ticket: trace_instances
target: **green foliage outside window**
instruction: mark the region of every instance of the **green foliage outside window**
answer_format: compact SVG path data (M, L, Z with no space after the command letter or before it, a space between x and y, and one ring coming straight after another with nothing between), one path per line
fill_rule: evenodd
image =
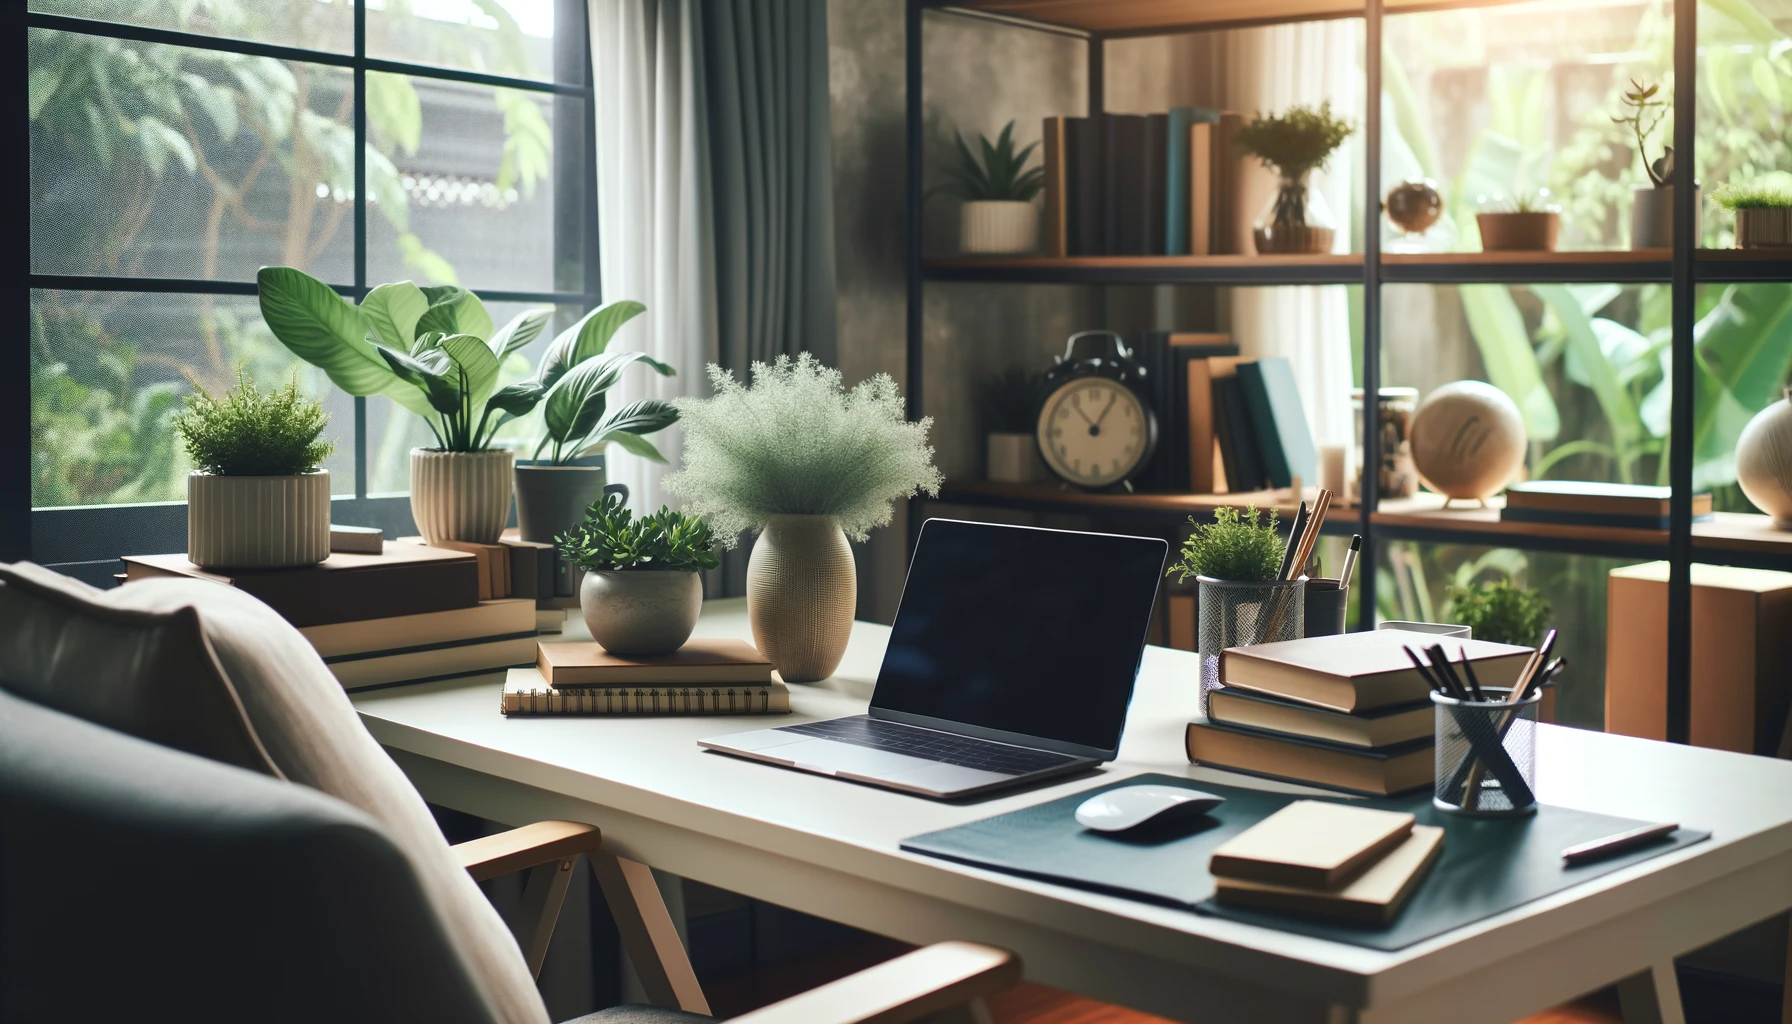
M1475 638L1495 642L1531 646L1539 644L1549 623L1551 606L1539 591L1518 585L1508 578L1463 586L1453 585L1447 590L1449 602L1445 615L1446 621L1471 627Z

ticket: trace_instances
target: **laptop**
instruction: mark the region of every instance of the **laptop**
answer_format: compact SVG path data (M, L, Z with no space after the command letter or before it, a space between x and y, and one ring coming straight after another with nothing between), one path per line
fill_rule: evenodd
M1163 539L931 519L922 526L868 714L737 733L698 741L709 750L940 799L968 796L1089 769L1116 756L1169 547Z

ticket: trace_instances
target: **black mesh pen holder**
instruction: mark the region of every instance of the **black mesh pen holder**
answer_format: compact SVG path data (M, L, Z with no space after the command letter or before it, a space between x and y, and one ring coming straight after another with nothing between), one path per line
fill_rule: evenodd
M1484 687L1485 701L1463 701L1435 692L1431 695L1435 708L1435 807L1453 813L1477 816L1514 816L1532 813L1535 809L1537 711L1541 700L1541 689L1515 704L1504 702L1510 690Z

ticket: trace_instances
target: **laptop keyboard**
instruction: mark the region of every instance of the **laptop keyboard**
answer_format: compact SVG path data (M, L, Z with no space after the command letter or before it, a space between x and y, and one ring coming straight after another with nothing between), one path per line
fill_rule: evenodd
M985 770L1008 775L1022 775L1065 765L1078 759L1071 756L1019 747L859 716L777 727L780 730L937 761L963 767Z

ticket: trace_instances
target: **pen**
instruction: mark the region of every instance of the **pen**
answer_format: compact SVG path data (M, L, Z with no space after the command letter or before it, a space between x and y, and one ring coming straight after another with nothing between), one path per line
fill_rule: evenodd
M1449 686L1453 696L1464 701L1473 699L1467 688L1458 676L1440 644L1432 644L1425 652L1442 680Z
M1295 517L1290 527L1290 531L1276 579L1285 580L1290 578L1290 572L1309 517L1309 507L1303 499L1299 504Z
M1350 545L1344 559L1339 577L1341 589L1346 589L1350 586L1356 561L1360 552L1362 540L1361 535L1353 535Z
M1431 671L1410 646L1403 646L1403 649L1430 688L1435 692L1449 696L1448 690L1440 684Z
M1563 850L1561 856L1571 866L1595 861L1624 852L1654 840L1667 837L1679 827L1677 823L1663 823L1644 826L1574 845Z
M1477 701L1485 701L1486 697L1484 693L1464 647L1460 651L1461 665L1471 691Z

